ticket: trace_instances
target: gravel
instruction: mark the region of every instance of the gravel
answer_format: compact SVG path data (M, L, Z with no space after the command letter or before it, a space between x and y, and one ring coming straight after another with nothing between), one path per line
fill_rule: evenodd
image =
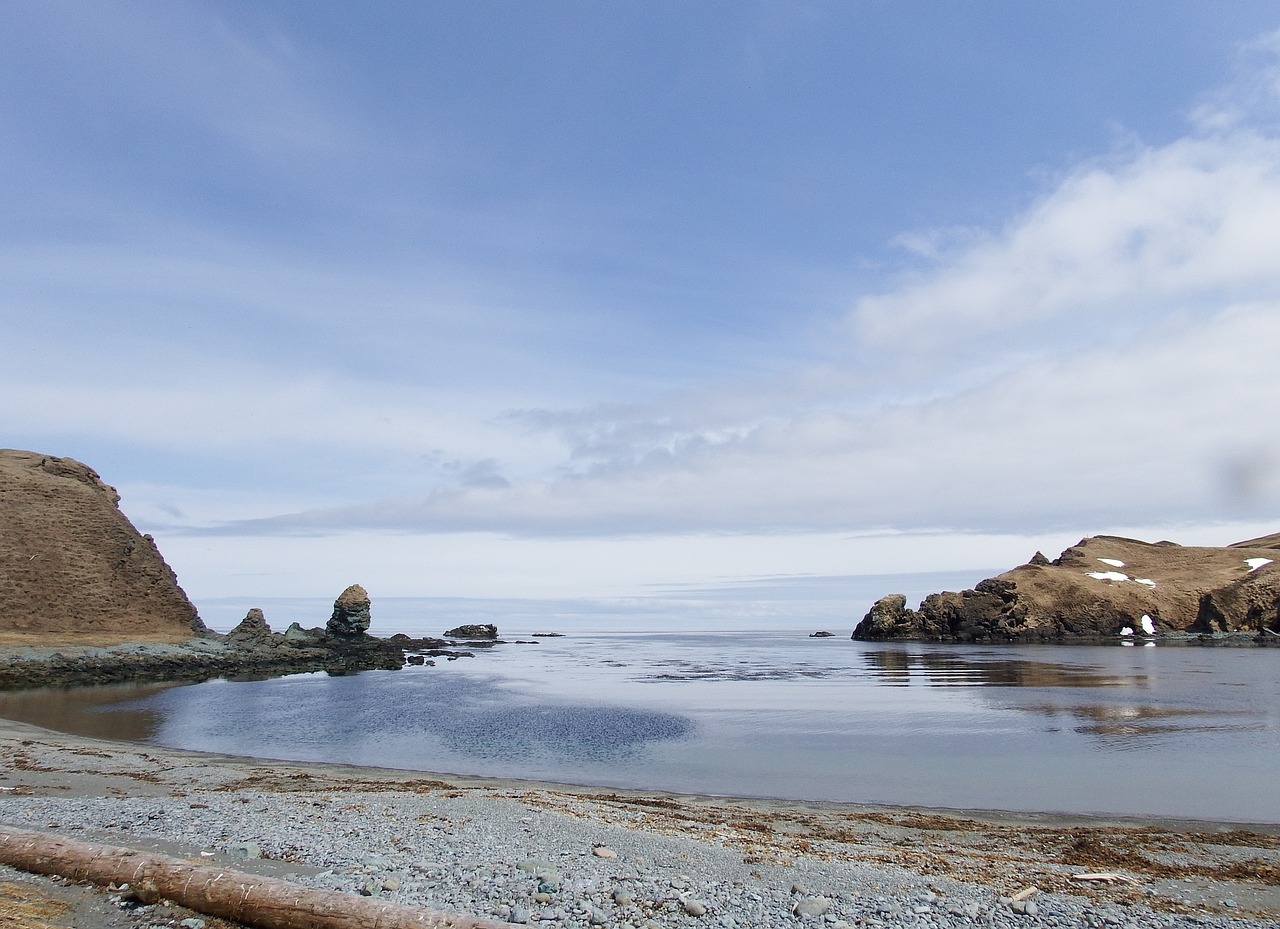
M1093 929L1140 929L1280 926L1280 921L1226 912L1172 913L1051 893L1004 895L992 888L864 861L826 860L821 855L800 853L781 861L757 861L695 822L676 834L644 828L642 814L611 810L607 820L590 801L561 800L551 809L533 792L524 797L484 791L394 790L290 791L245 789L188 789L183 796L115 797L7 796L0 805L0 818L13 824L113 844L141 847L158 845L247 870L270 864L271 873L302 884L541 927L608 927L718 929L840 929L845 926L944 928L1089 926Z

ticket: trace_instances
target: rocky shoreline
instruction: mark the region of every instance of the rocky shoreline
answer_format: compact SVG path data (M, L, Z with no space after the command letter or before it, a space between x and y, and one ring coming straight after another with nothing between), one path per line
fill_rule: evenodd
M16 723L0 722L0 822L108 844L169 854L316 887L549 929L751 929L907 926L929 929L1085 926L1094 929L1226 929L1280 925L1280 827L1059 818L654 794L310 764L254 761L68 736ZM131 922L78 922L78 927L178 925L180 914L135 905L118 892L111 906Z
M1280 646L1280 533L1219 547L1182 546L1168 540L1152 543L1111 536L1085 538L1051 561L1038 551L1028 562L960 592L946 591L927 596L917 609L908 609L904 595L890 594L877 601L858 624L852 638L867 641L904 640L947 642L1091 644L1105 642Z
M224 636L202 628L199 634L182 642L135 642L116 645L0 646L0 691L42 688L65 688L125 683L194 683L219 677L244 679L323 671L336 676L371 670L398 670L408 664L434 664L434 658L474 657L475 651L505 644L494 625L463 625L447 631L444 638L395 635L385 639L367 634L371 621L371 601L363 587L351 584L335 601L333 613L325 626L306 629L295 623L283 632L273 632L260 608L250 609L243 621Z

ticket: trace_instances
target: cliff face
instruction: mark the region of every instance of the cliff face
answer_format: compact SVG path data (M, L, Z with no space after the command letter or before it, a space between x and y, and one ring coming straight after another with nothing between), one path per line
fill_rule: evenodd
M0 448L0 638L12 642L111 644L124 641L182 641L207 630L149 536L140 535L118 508L119 496L92 469L75 460Z
M1170 633L1208 634L1232 632L1280 633L1280 533L1225 547L1185 547L1169 542L1150 543L1108 536L1086 538L1051 562L1038 553L1031 562L984 581L971 590L930 594L916 611L907 609L900 594L882 598L856 627L854 639L906 639L948 641L1051 641L1153 636Z

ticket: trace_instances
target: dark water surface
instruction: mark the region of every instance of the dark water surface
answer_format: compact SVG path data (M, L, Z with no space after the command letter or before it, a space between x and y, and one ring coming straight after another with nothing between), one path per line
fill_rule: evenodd
M224 753L702 793L972 808L1163 816L1280 823L1280 795L1273 783L1280 752L1280 651L1256 649L882 645L755 632L701 634L577 633L424 668L336 677L319 674L246 682L217 681L173 688L102 689L54 698L3 698L0 713L78 731Z

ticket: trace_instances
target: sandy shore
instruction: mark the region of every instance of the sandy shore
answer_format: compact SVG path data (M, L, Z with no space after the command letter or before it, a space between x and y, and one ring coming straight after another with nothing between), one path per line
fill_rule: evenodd
M1280 826L1088 819L674 795L307 763L268 762L82 738L0 719L0 822L230 865L252 872L359 892L365 879L384 881L372 891L411 903L545 925L708 926L772 925L806 899L829 901L810 925L897 924L905 914L923 925L1084 922L1096 926L1273 924L1280 913ZM526 901L518 867L530 860L550 862L576 898L559 888ZM1028 887L1039 888L1039 916L1008 915L1006 898ZM680 908L695 897L709 901L701 918ZM1104 872L1121 876L1110 881L1081 881L1072 875ZM152 922L76 922L77 926L158 925ZM618 896L619 881L634 884L636 901ZM591 850L605 844L619 856L603 860Z

